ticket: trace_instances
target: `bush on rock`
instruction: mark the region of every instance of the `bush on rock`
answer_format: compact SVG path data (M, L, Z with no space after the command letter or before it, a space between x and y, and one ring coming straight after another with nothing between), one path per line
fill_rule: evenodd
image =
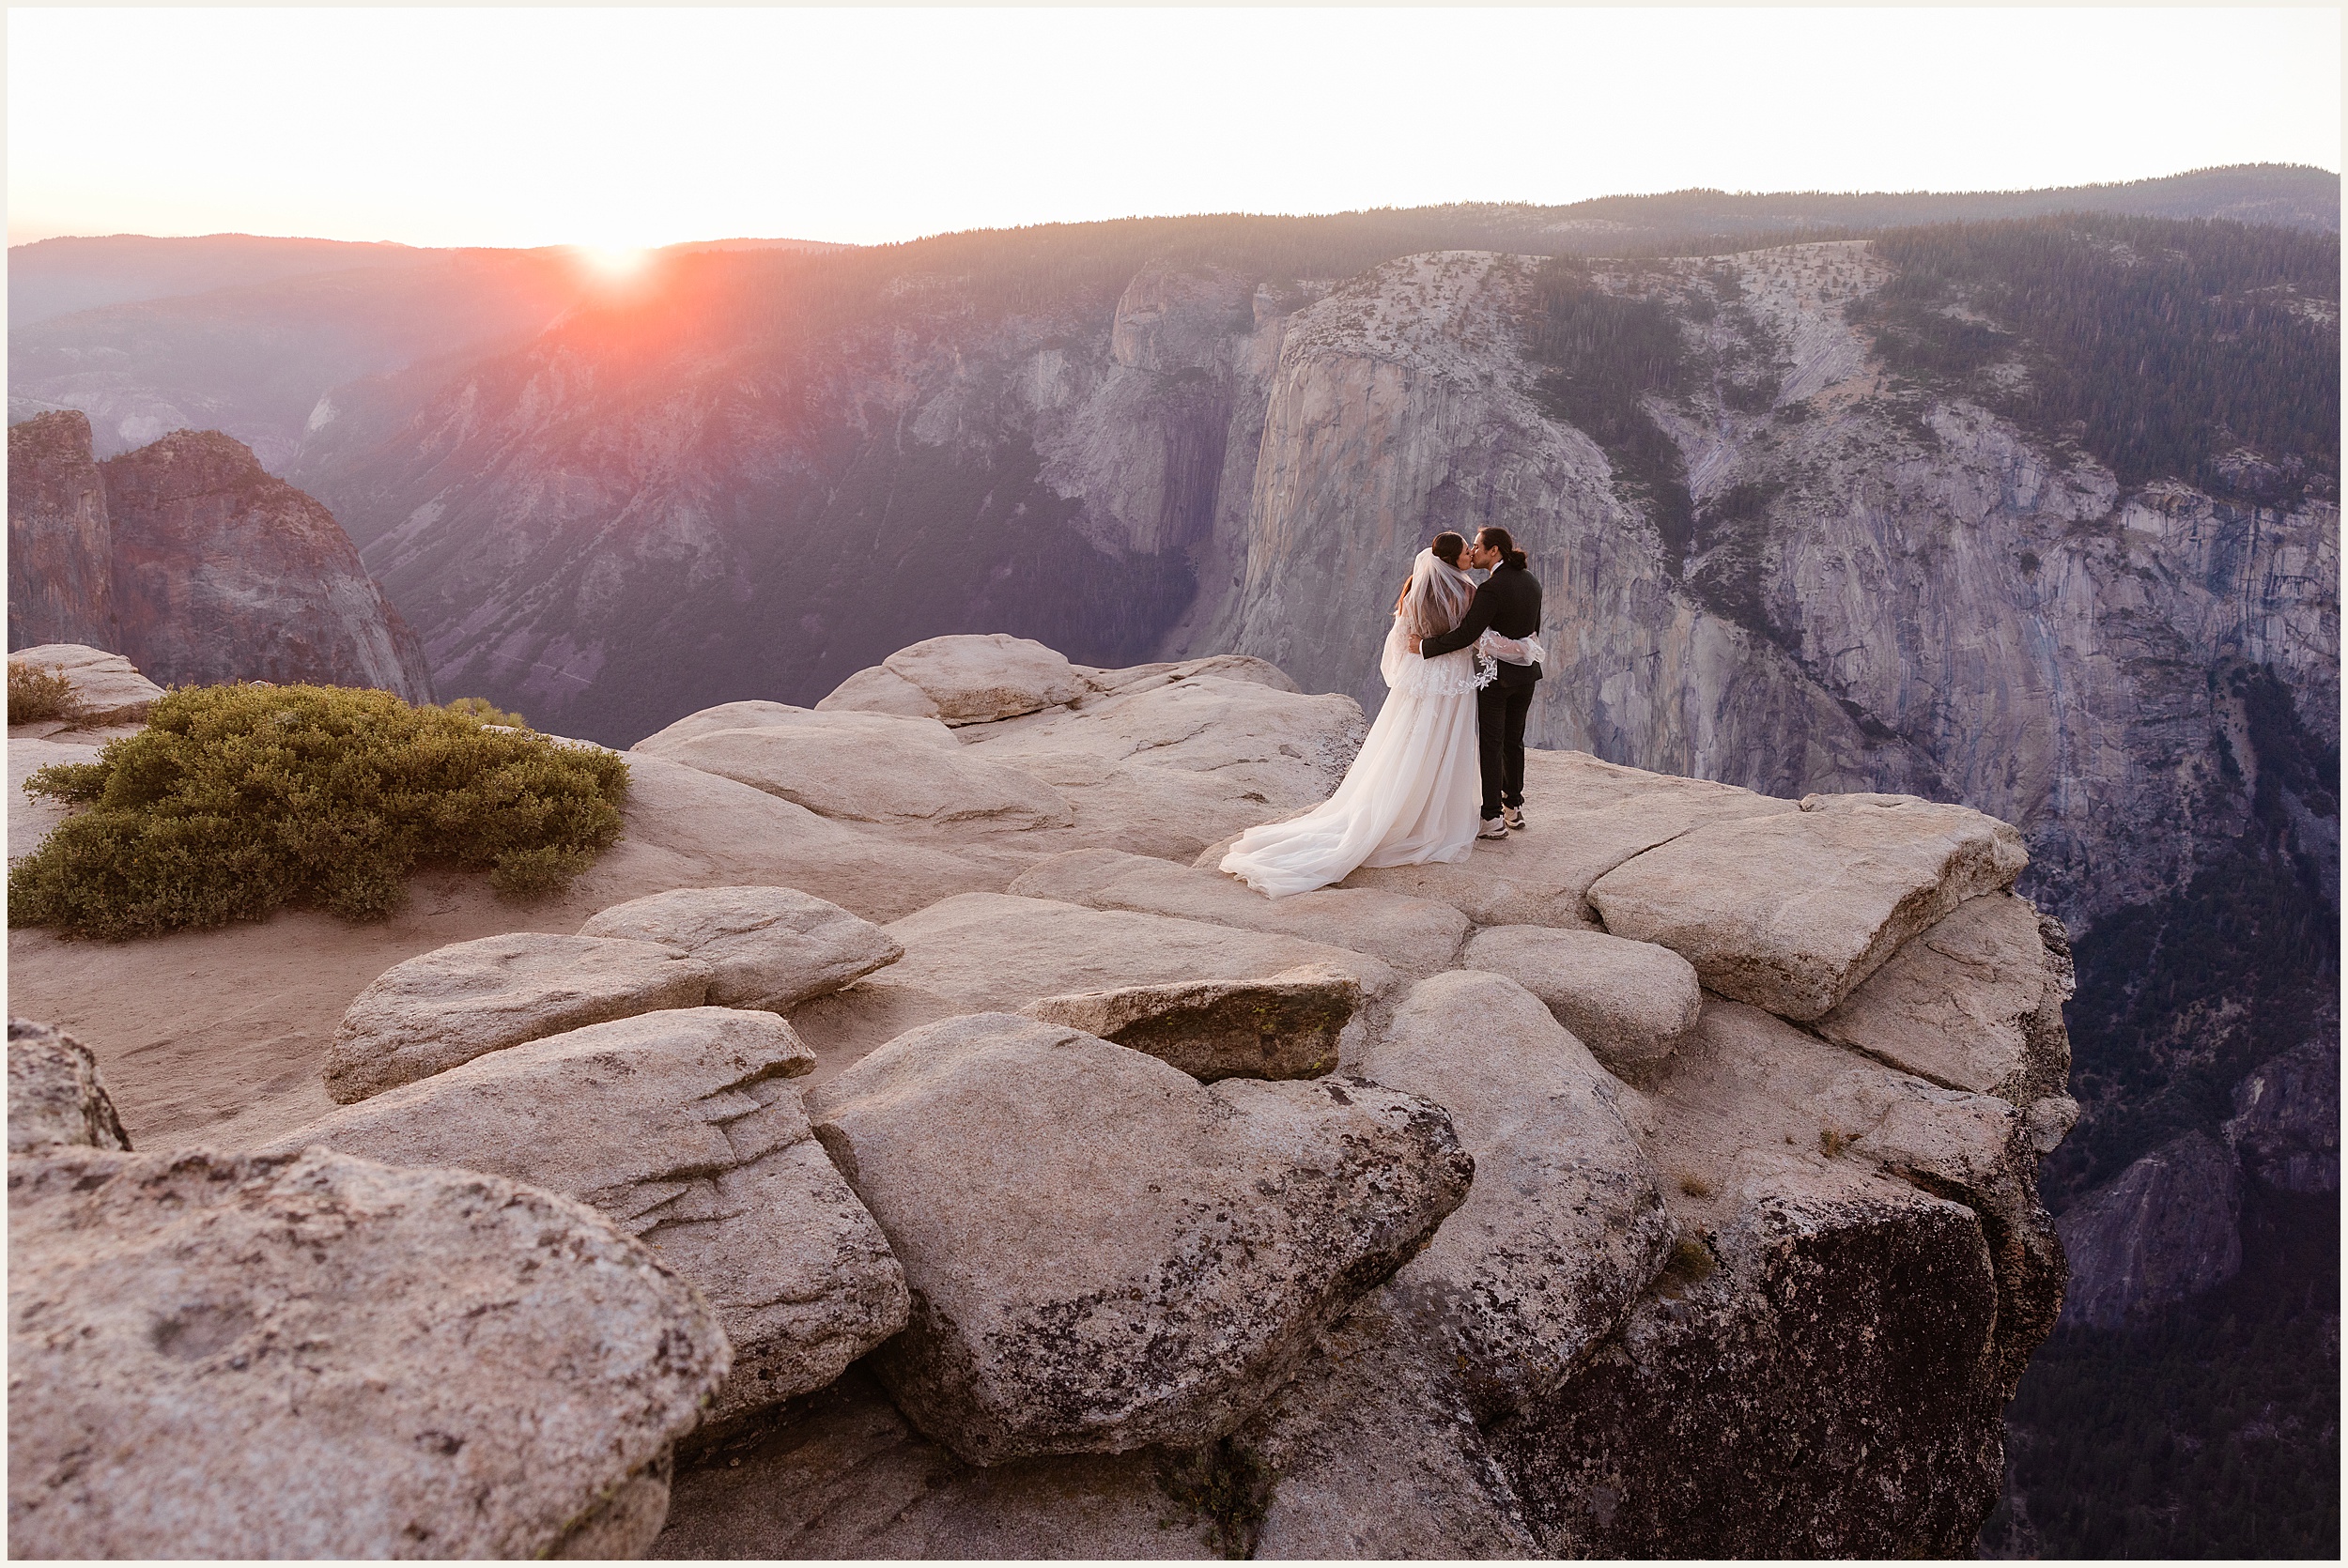
M58 926L76 935L119 938L267 916L283 906L313 905L356 920L381 918L405 900L407 874L422 864L487 870L500 894L523 899L561 890L620 836L628 768L616 753L491 728L466 713L409 705L387 692L322 686L239 684L180 689L155 702L145 730L109 743L96 761L42 768L25 789L83 807L9 874L9 924Z
M10 660L8 665L8 722L13 725L70 716L77 705L72 682L61 671Z

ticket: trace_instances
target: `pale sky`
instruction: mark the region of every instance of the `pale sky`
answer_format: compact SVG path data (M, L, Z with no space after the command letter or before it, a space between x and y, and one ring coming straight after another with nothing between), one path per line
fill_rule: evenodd
M1320 212L1467 200L1544 202L1705 186L1735 190L1985 190L2122 180L2249 161L2340 166L2341 24L2336 9L114 9L10 8L8 17L9 242L60 234L249 232L443 245L646 245L745 235L873 242L971 227L1199 211Z

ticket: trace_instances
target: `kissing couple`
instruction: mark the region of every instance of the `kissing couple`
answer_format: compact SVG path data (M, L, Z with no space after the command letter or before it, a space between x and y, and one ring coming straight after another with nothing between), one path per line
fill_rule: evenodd
M1390 694L1342 782L1330 798L1304 815L1251 829L1236 840L1218 867L1273 899L1337 883L1357 868L1466 861L1477 838L1498 839L1522 828L1523 731L1544 653L1538 642L1541 586L1506 528L1484 527L1472 546L1456 532L1442 532L1418 555L1397 604L1380 665ZM1491 568L1480 587L1467 573Z

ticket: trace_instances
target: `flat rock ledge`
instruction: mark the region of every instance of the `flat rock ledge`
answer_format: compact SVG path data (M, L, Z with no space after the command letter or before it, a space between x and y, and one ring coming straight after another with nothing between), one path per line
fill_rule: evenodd
M495 1052L588 1024L665 1008L699 1007L707 999L713 966L655 943L515 932L451 945L394 965L359 994L337 1026L324 1070L328 1092L346 1105Z
M873 1358L877 1376L912 1422L970 1462L986 1465L1051 1453L1117 1453L1153 1444L1197 1449L1232 1432L1297 1368L1320 1330L1411 1256L1466 1194L1474 1168L1444 1113L1427 1101L1352 1079L1276 1084L1232 1078L1209 1086L1144 1053L1027 1018L996 1014L952 1020L902 1036L813 1094L818 1134L888 1236L914 1294L910 1325Z
M1699 1022L1703 992L1693 965L1670 948L1598 932L1523 926L1503 926L1478 931L1462 955L1462 968L1506 975L1537 995L1557 1021L1610 1068L1628 1076L1641 1073L1670 1053Z
M517 1179L587 1203L640 1239L714 1306L734 1350L734 1369L708 1414L722 1422L822 1387L905 1324L908 1301L903 1276L884 1236L813 1139L795 1083L816 1060L783 1021L767 1012L699 1007L613 1021L510 1048L340 1110L286 1134L263 1151L291 1153L315 1144L396 1166L456 1166Z
M449 1170L402 1171L319 1149L294 1156L159 1155L70 1148L9 1161L9 1545L15 1555L47 1558L630 1557L647 1546L666 1515L672 1450L727 1373L728 1348L714 1314L640 1244L587 1207L496 1176Z
M1894 795L1812 795L1795 811L1702 825L1625 861L1591 884L1587 895L1610 933L1671 947L1691 962L1707 989L1802 1023L1830 1012L1906 942L1970 899L2009 886L2028 862L2020 836L2013 826L1967 807Z

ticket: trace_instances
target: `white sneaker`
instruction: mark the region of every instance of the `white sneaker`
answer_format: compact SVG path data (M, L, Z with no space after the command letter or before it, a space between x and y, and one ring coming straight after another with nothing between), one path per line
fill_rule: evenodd
M1504 810L1502 820L1506 827L1512 831L1524 831L1526 824L1521 808L1516 807L1506 807Z
M1507 837L1508 828L1504 819L1484 819L1476 838L1486 839L1498 839Z

